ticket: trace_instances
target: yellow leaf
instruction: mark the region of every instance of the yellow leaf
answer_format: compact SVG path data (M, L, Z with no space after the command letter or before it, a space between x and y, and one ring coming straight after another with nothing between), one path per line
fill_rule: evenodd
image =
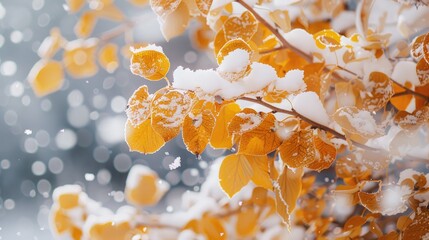
M296 131L289 136L289 138L285 139L279 148L280 155L282 160L288 167L293 168L304 167L312 163L315 159L315 149L313 141L313 130L303 129L302 130Z
M250 163L251 166L253 170L253 175L251 179L256 185L264 188L270 190L272 190L273 185L270 176L269 177L268 162L269 160L267 156L251 156L247 155L246 158Z
M336 149L332 143L327 138L325 133L320 131L321 130L317 130L315 136L314 134L313 140L316 152L315 156L316 160L308 165L307 167L313 170L319 171L319 172L330 167L335 160L336 158Z
M219 174L219 178L220 184L222 188L227 194L230 197L234 196L237 192L241 190L251 179L254 173L251 165L245 156L241 155L234 154L226 156L221 164Z
M286 33L290 31L291 29L291 22L288 11L286 10L281 10L277 9L272 12L270 12L270 16L271 20L273 20L275 24L279 26L282 31Z
M241 135L238 148L238 153L242 154L251 155L266 155L279 147L281 143L281 140L278 136L275 130L275 122L276 120L274 115L268 112L264 117L261 123L256 127L249 131L247 131Z
M406 204L407 202L407 197L401 194L412 191L407 188L407 191L398 186L390 186L389 188L382 190L380 189L378 192L374 193L358 192L358 196L360 200L361 205L373 213L380 213L384 215L389 215L387 216L395 215L399 213L405 212L408 208Z
M182 134L183 140L187 148L187 150L197 155L201 154L204 150L209 141L211 135L213 130L215 118L210 110L206 110L201 113L195 116L188 114L185 118L183 124L183 129Z
M141 86L135 91L128 101L128 106L126 111L128 119L133 125L133 126L137 126L144 122L145 120L149 118L150 114L150 98L147 86Z
M169 14L164 18L160 20L161 22L161 31L166 41L168 41L173 38L181 35L186 29L189 23L190 19L190 15L189 10L185 2L183 0L179 5L173 12Z
M255 233L259 227L258 222L258 215L253 208L247 208L240 211L237 216L236 229L238 236L243 237L250 237L254 236Z
M252 130L259 126L263 120L259 113L257 113L254 109L248 108L246 108L241 111L233 116L229 123L228 128L228 132L231 137L235 134L239 134L240 135L244 133Z
M246 51L249 52L250 57L251 55L250 59L254 58L252 57L253 51L250 45L241 39L232 39L234 40L230 40L227 42L222 46L217 54L217 60L218 64L221 64L225 56L226 56L231 52L237 49L241 49Z
M210 7L213 1L214 0L195 0L197 6L199 10L203 15L207 15L209 13Z
M63 68L60 62L50 60L46 60L42 59L34 65L29 74L27 78L35 94L40 97L47 95L56 91L60 89L63 84L64 78Z
M246 42L250 40L255 33L257 32L258 28L258 22L251 12L245 11L239 16L230 16L224 24L223 29L225 36L226 40L231 40L241 38Z
M234 102L225 105L221 108L217 116L213 131L210 139L210 143L213 148L223 148L228 149L233 146L232 137L228 131L228 125L231 121L234 116L240 111L239 105Z
M135 126L134 127L130 120L127 120L125 130L125 139L131 151L137 151L145 154L157 152L162 146L164 146L165 142L161 135L156 132L152 127L150 118L147 119L139 125Z
M81 9L85 4L86 2L86 0L65 0L67 1L68 11L71 13L75 13Z
M76 78L85 78L90 77L96 74L98 70L97 65L95 61L95 55L97 40L95 39L89 39L87 40L77 40L67 43L63 56L63 61L65 68L69 74Z
M105 45L101 48L99 52L98 59L100 64L107 72L112 73L116 70L119 65L119 61L117 55L117 46L114 44L110 43Z
M162 89L156 93L154 98L151 104L151 111L152 125L153 129L161 135L166 142L177 136L180 132L184 118L188 113L190 109L192 103L192 99L188 95L172 89Z
M100 4L101 8L97 9L96 13L95 11L97 17L103 18L114 21L123 21L125 17L120 9L115 5L114 5L112 1L111 3Z
M81 38L86 38L91 35L97 20L97 17L95 11L87 11L81 15L79 20L75 26L74 31L77 36Z
M341 47L340 41L341 37L341 35L331 29L325 29L313 35L314 40L315 38L316 46L321 49L326 49L324 48L329 47L331 51L337 49Z
M303 168L298 168L293 171L286 166L284 166L283 172L279 177L277 181L277 185L275 187L276 200L277 210L278 214L282 217L283 222L285 222L290 229L290 216L295 208L297 200L300 194L302 188L302 184Z
M98 222L93 224L89 229L89 238L92 240L125 240L129 239L130 235L132 235L133 230L129 222L126 221L122 222L118 222L106 221L104 222Z
M162 18L163 18L170 14L177 9L182 1L183 0L150 0L150 4L152 9L156 14Z
M157 204L162 197L169 188L169 184L161 180L160 180L156 172L147 167L143 165L136 165L131 168L126 181L125 194L127 202L137 206L149 206Z
M202 231L207 238L207 240L223 240L228 238L226 229L223 227L222 223L218 218L207 215L204 215L202 219L200 225L201 223L201 227Z
M132 73L153 81L157 81L163 79L169 71L170 65L169 60L165 54L157 49L153 49L153 45L148 45L150 46L144 48L132 49L133 55L132 53L130 69Z
M423 34L415 38L414 39L411 45L412 45L412 47L410 51L412 57L417 61L419 61L423 56L423 45L425 38L427 34Z

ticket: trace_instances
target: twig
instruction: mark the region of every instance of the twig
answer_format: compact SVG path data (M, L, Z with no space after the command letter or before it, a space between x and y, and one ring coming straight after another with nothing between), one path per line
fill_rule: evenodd
M124 23L102 34L99 39L100 39L100 44L106 43L107 42L119 36L125 32L129 30L134 27L135 23L132 21L125 21Z
M389 153L386 150L372 147L355 141L350 139L347 139L346 136L327 126L318 123L302 115L292 108L291 110L287 110L279 108L261 100L247 97L241 97L237 100L242 100L259 104L279 113L283 113L295 116L300 118L304 121L317 128L323 130L332 134L337 138L351 141L354 146L367 150L371 151L375 151L387 154ZM424 162L429 162L429 160L422 158L409 155L405 155L404 159L415 161Z

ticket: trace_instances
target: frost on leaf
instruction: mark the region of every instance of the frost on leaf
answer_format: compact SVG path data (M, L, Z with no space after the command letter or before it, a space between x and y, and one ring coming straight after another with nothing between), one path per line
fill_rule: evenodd
M170 14L177 9L182 1L183 0L150 0L150 3L151 7L155 13L159 16L163 18Z
M230 16L225 22L223 26L224 35L227 41L235 39L240 38L247 42L251 39L253 35L257 32L258 27L258 23L252 13L248 11L244 11L240 16Z
M208 143L214 127L214 123L215 119L212 112L209 110L205 110L195 115L191 113L184 118L183 125L182 137L188 151L193 153L197 155L201 154L204 150Z
M333 119L342 127L343 131L353 134L356 134L365 138L372 138L384 135L383 134L383 130L378 126L370 112L364 110L360 110L357 108L352 106L343 107L338 109L333 116Z
M150 117L150 97L147 86L142 86L136 90L130 98L128 102L128 107L126 111L127 117L130 122L133 126L137 126L144 122L144 121Z
M250 59L252 58L253 51L249 44L248 44L243 40L239 38L237 39L233 39L227 42L222 46L217 54L217 61L220 66L221 64L226 56L227 56L232 52L238 49L241 49L249 53Z
M155 130L163 137L165 141L168 141L175 137L179 134L184 119L191 107L192 100L190 96L186 94L184 94L177 90L167 89L160 89L155 95L151 104L151 115L152 125Z
M213 1L214 0L195 0L195 2L199 10L203 15L207 15L209 12L211 5Z
M429 212L428 210L423 208L421 212L417 212L412 220L411 224L408 225L405 229L403 233L403 239L425 239L428 237L429 229Z
M133 53L131 59L130 68L132 73L153 81L158 81L165 77L169 70L170 64L169 60L166 56L162 51L162 48L153 45L149 45L149 46L142 48L135 49L131 49Z
M363 107L369 111L377 111L385 106L393 95L393 89L392 84L388 76L381 72L372 72L369 77L367 85L367 92L362 98Z
M269 113L261 116L263 119L258 126L248 131L245 131L240 137L238 148L238 152L242 154L251 155L266 155L278 148L281 144L281 140L278 136L275 130L275 122L276 120L273 114ZM243 129L243 124L241 126Z
M161 31L165 39L168 41L173 38L182 34L186 29L189 23L190 19L190 15L189 10L185 1L182 1L176 9L172 12L166 16L162 18L157 18L160 23L161 27Z
M63 85L64 77L63 67L62 67L61 63L51 60L46 60L42 59L34 65L29 74L27 78L34 92L38 96L44 96L56 91Z
M336 158L336 153L337 151L333 144L330 142L326 135L326 133L321 131L322 130L318 130L314 133L316 133L313 138L314 145L315 149L315 161L314 161L307 166L310 169L315 170L320 172L321 171L330 167L335 160Z
M400 111L396 114L394 119L395 123L399 125L400 127L404 129L409 130L413 128L419 127L421 124L426 123L429 121L429 106L425 106L418 109L417 109L411 113L409 113L405 111Z
M389 186L384 189L380 189L378 192L374 193L359 192L358 194L361 204L366 208L373 213L380 213L387 216L394 215L404 212L408 209L407 204L408 195L412 190L405 186L404 187L396 186Z
M302 184L303 168L292 170L285 166L274 187L274 189L276 196L276 206L277 212L281 217L284 223L290 228L290 216L295 208L297 200L301 192Z

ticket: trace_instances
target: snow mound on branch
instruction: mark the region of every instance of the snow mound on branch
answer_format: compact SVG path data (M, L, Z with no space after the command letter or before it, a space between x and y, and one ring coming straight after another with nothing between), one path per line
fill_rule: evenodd
M294 97L293 102L292 100L293 109L300 114L316 122L325 126L329 126L330 119L318 95L314 92L307 92L301 93Z
M307 86L305 82L304 81L304 71L296 69L287 72L285 76L283 78L279 78L275 85L276 89L280 90L284 90L290 93L293 92L301 91L305 91Z

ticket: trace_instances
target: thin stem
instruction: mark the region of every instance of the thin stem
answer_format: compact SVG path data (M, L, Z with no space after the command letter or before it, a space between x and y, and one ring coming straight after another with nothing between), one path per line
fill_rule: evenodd
M309 62L313 62L313 58L304 52L297 48L291 45L284 37L280 32L277 27L273 26L270 24L250 6L242 0L235 0L239 3L250 12L254 15L256 19L271 31L276 37L282 45L281 47L275 49L274 51L279 50L284 48L288 48L295 52L303 58ZM416 92L393 79L389 77L389 80L398 85L402 88L407 92L416 96L424 99L429 102L429 96L426 96L420 93ZM342 70L347 72L357 78L362 79L357 74L341 66L337 67ZM264 53L269 53L269 50L261 52ZM335 77L340 77L335 74L334 73Z
M288 114L299 118L308 123L312 126L330 133L337 138L345 140L349 140L354 146L367 150L371 151L375 151L388 154L386 150L376 148L360 143L350 139L347 139L346 136L329 127L316 122L311 119L304 116L292 108L291 110L287 110L279 108L261 100L247 97L241 97L236 100L242 100L259 104L268 108L275 112ZM422 158L409 155L405 155L404 159L415 161L424 162L429 162L429 160Z
M102 34L99 39L101 44L105 43L121 35L129 30L134 27L135 23L132 21L125 21L124 23Z

